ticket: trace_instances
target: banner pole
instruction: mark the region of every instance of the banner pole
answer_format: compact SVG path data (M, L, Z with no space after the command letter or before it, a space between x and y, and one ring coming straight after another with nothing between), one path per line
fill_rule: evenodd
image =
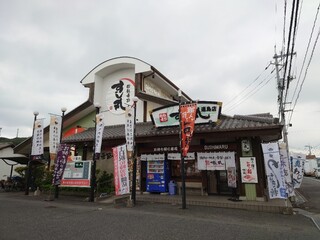
M62 109L61 107L62 115L61 121L60 136L60 145L62 141L62 136L63 126L64 116L67 109L63 107ZM54 198L58 199L59 195L59 185L57 185L59 184L55 185L55 191Z
M94 202L95 189L96 181L96 150L95 146L96 144L96 140L97 122L97 117L95 120L94 136L93 145L93 160L91 172L91 186L90 193L89 202ZM95 105L96 111L96 115L98 115L100 111L100 107L101 107L97 102Z
M181 185L182 191L181 190L182 198L182 209L186 209L186 197L185 180L185 172L184 165L185 165L182 146L182 136L181 115L181 102L182 96L181 89L178 90L179 104L179 133L180 147L181 165L181 177L182 187Z
M33 127L31 141L30 156L29 156L27 172L26 177L26 182L25 195L29 195L29 189L31 174L32 173L31 168L32 154L31 156L32 152L33 142L35 126L35 122L36 122L38 114L40 113L36 111L33 113L34 115Z
M132 197L133 207L136 203L136 181L137 161L136 156L137 152L136 145L136 137L135 139L136 131L136 110L138 99L139 98L135 97L133 99L134 114L133 131L133 155L132 153L133 161L133 165L132 182Z

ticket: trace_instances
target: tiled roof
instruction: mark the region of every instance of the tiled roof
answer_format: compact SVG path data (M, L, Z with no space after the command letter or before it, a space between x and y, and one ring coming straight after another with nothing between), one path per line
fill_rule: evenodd
M210 123L198 125L195 126L195 134L200 133L212 133L216 132L237 131L257 130L261 130L273 128L280 128L282 127L273 116L269 114L269 116L265 115L236 115L233 117L222 115L219 123L215 124L210 124ZM179 134L179 127L173 127L155 128L152 122L148 122L144 123L136 123L136 138L145 137L166 136L175 135ZM104 130L103 136L103 140L121 139L125 138L125 130L124 125L114 125L112 126L106 126ZM93 141L94 135L94 128L89 128L89 129L81 133L76 134L63 139L63 142L74 142Z

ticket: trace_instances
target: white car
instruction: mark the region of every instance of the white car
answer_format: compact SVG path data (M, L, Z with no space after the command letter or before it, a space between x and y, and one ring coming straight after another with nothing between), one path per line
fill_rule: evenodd
M316 168L318 169L315 169L315 178L320 178L320 168Z

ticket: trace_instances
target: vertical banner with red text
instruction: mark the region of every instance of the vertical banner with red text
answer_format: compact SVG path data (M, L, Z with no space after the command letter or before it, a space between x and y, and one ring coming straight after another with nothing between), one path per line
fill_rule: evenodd
M193 103L189 104L185 104L180 106L180 112L181 139L181 147L182 157L186 157L188 152L191 141L192 136L193 134L195 122L196 117L197 105L196 103Z
M130 193L129 179L128 168L128 163L126 146L125 144L113 148L114 168L114 177L115 191L116 195L121 195L125 194Z
M100 158L101 148L103 136L104 126L104 115L102 114L97 114L96 117L96 129L95 146L95 158L98 159Z
M242 183L258 183L257 170L256 162L256 158L254 157L240 157L240 163L241 175L241 179Z
M32 149L31 153L32 157L32 160L39 160L43 157L41 157L44 151L43 150L43 119L39 119L34 122L34 129L32 143Z

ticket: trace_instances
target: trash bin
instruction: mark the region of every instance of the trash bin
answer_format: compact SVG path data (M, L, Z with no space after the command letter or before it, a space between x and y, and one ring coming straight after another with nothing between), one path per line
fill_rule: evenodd
M176 195L177 185L175 182L176 181L171 180L168 185L169 185L169 195Z

